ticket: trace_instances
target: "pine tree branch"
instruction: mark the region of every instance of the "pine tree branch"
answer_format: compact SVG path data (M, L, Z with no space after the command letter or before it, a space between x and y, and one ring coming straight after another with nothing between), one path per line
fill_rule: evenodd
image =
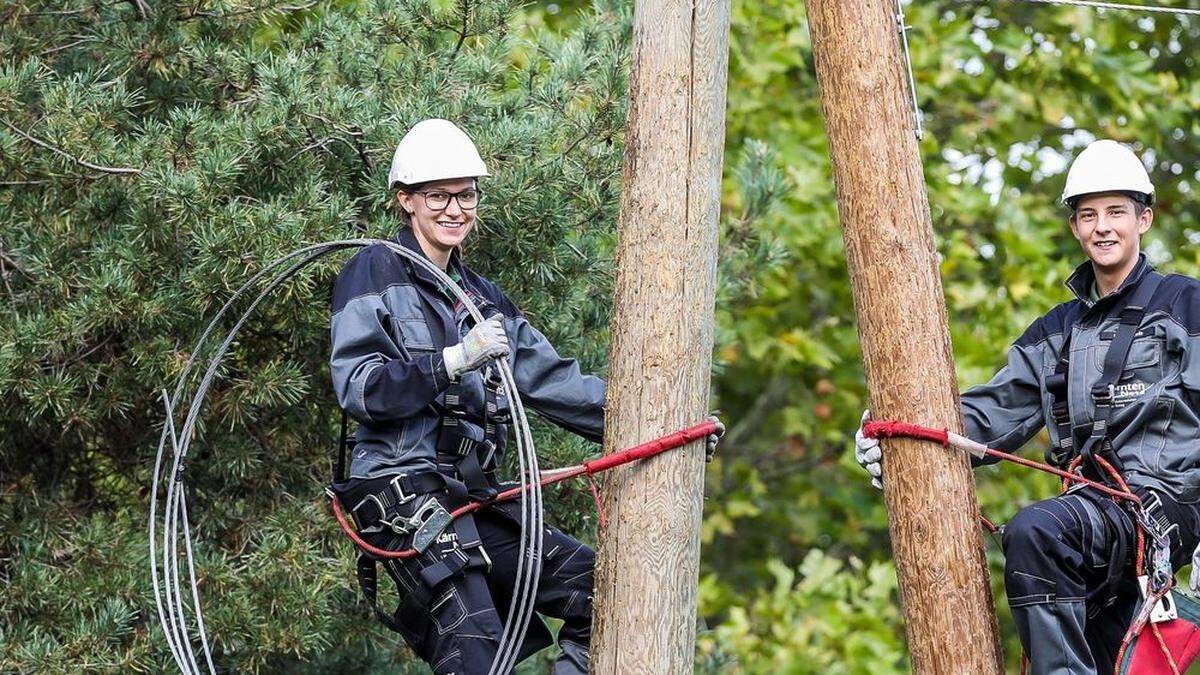
M453 58L457 56L469 34L470 0L461 0L462 22L462 26L459 32L459 38L451 56Z
M67 44L54 47L45 50L39 53L39 56L47 56L73 47L82 44L90 42L97 42L101 40L93 36L85 36L77 35L72 37L79 38L72 42Z
M116 336L115 334L108 334L102 341L82 352L78 352L74 355L61 363L57 364L57 368L64 369L79 362L98 351L110 343Z
M34 275L25 268L19 263L8 253L3 249L2 242L0 242L0 259L4 264L31 280L34 280Z
M98 172L113 174L130 174L137 175L142 173L142 169L119 167L111 167L94 164L74 156L59 148L33 137L1 117L0 122L10 130L32 143L66 158L79 165Z
M284 5L273 3L262 6L248 6L222 13L207 12L198 10L202 3L198 3L189 10L187 14L174 17L176 21L188 21L200 19L214 19L218 20L262 12L293 12L306 10L319 4L320 0L310 0L310 2L298 5Z
M148 19L149 13L149 7L145 0L127 0L137 11L141 20L145 20Z
M8 278L9 275L7 267L5 263L6 258L0 257L0 277L3 281L6 292L8 297L11 298L16 297Z

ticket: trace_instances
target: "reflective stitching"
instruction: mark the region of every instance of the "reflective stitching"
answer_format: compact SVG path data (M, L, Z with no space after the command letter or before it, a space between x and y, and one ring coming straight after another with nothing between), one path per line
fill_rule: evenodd
M462 625L466 620L468 616L462 600L458 595L456 589L452 588L448 594L447 599L452 598L460 611L457 621L453 622L449 625L443 626L438 616L431 611L430 614L435 626L437 626L439 635L444 635Z
M585 570L585 571L573 576L563 580L560 582L564 585L568 584L582 577L592 574L593 570Z
M409 594L412 592L412 588L402 577L395 568L400 567L400 563L396 560L387 560L386 565L389 571L392 572L393 578L403 589L405 594Z
M453 594L452 590L436 601L430 606L429 610L431 613L435 611L445 603L450 600Z
M1035 504L1027 508L1043 512L1052 517L1064 530L1068 527L1057 515L1045 508L1039 505Z
M461 650L455 649L449 653L434 665L432 667L435 672L441 667L445 665L453 659L457 658L461 658ZM454 675L452 671L446 675Z
M471 638L483 640L491 642L497 642L496 638L492 636L471 634L471 633L459 632L455 634L455 638Z
M1043 582L1052 586L1057 584L1053 581L1037 576L1033 574L1017 570L1010 570L1011 574L1027 577Z
M1097 561L1098 557L1092 553L1095 546L1095 536L1094 531L1097 526L1103 527L1103 522L1097 523L1092 517L1092 511L1088 502L1076 494L1071 494L1061 498L1060 502L1072 515L1079 525L1081 550L1079 552L1081 556L1092 561L1092 567L1097 568L1106 566ZM1080 511L1086 511L1088 516L1086 525Z
M1087 599L1083 597L1065 597L1059 598L1052 594L1037 594L1009 598L1009 607L1013 608L1039 604L1070 604L1083 602Z
M579 551L583 549L584 545L581 543L574 551L562 561L552 574L557 575L569 561L571 561Z

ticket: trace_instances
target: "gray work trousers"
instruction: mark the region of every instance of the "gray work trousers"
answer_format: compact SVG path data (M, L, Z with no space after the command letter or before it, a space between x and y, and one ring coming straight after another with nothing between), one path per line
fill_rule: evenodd
M1080 675L1113 673L1116 655L1125 632L1141 600L1133 570L1135 529L1130 515L1109 498L1093 491L1078 490L1026 506L1005 526L1003 538L1006 592L1022 644L1030 661L1030 675ZM1179 527L1172 539L1172 562L1176 569L1189 562L1200 531L1200 505L1178 503L1161 492L1164 514ZM1150 491L1136 489L1144 497Z

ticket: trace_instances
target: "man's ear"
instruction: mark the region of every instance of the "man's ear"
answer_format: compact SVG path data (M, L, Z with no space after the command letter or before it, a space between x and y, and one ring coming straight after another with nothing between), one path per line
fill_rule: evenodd
M1074 237L1078 240L1080 237L1078 230L1077 223L1077 214L1073 212L1068 219L1070 229Z
M1153 209L1146 207L1139 217L1138 230L1137 229L1139 235L1145 234L1150 228L1152 224L1154 214Z

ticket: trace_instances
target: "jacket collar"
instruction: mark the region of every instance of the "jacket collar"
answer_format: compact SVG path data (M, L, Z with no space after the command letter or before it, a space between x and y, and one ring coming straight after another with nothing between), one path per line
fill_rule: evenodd
M1139 284L1148 273L1153 270L1153 266L1148 262L1145 253L1139 253L1138 261L1133 269L1115 292L1095 302L1091 299L1091 290L1096 280L1093 266L1090 260L1085 262L1078 266L1066 281L1066 285L1087 308L1099 304L1107 304L1107 301L1122 297Z
M411 226L405 226L400 228L395 238L398 243L428 259L414 233ZM440 282L427 270L420 266L414 264L406 259L405 261L412 273L418 276L421 280L440 288ZM452 275L455 271L461 279L463 275L462 263L459 249L456 247L451 253L447 272Z

